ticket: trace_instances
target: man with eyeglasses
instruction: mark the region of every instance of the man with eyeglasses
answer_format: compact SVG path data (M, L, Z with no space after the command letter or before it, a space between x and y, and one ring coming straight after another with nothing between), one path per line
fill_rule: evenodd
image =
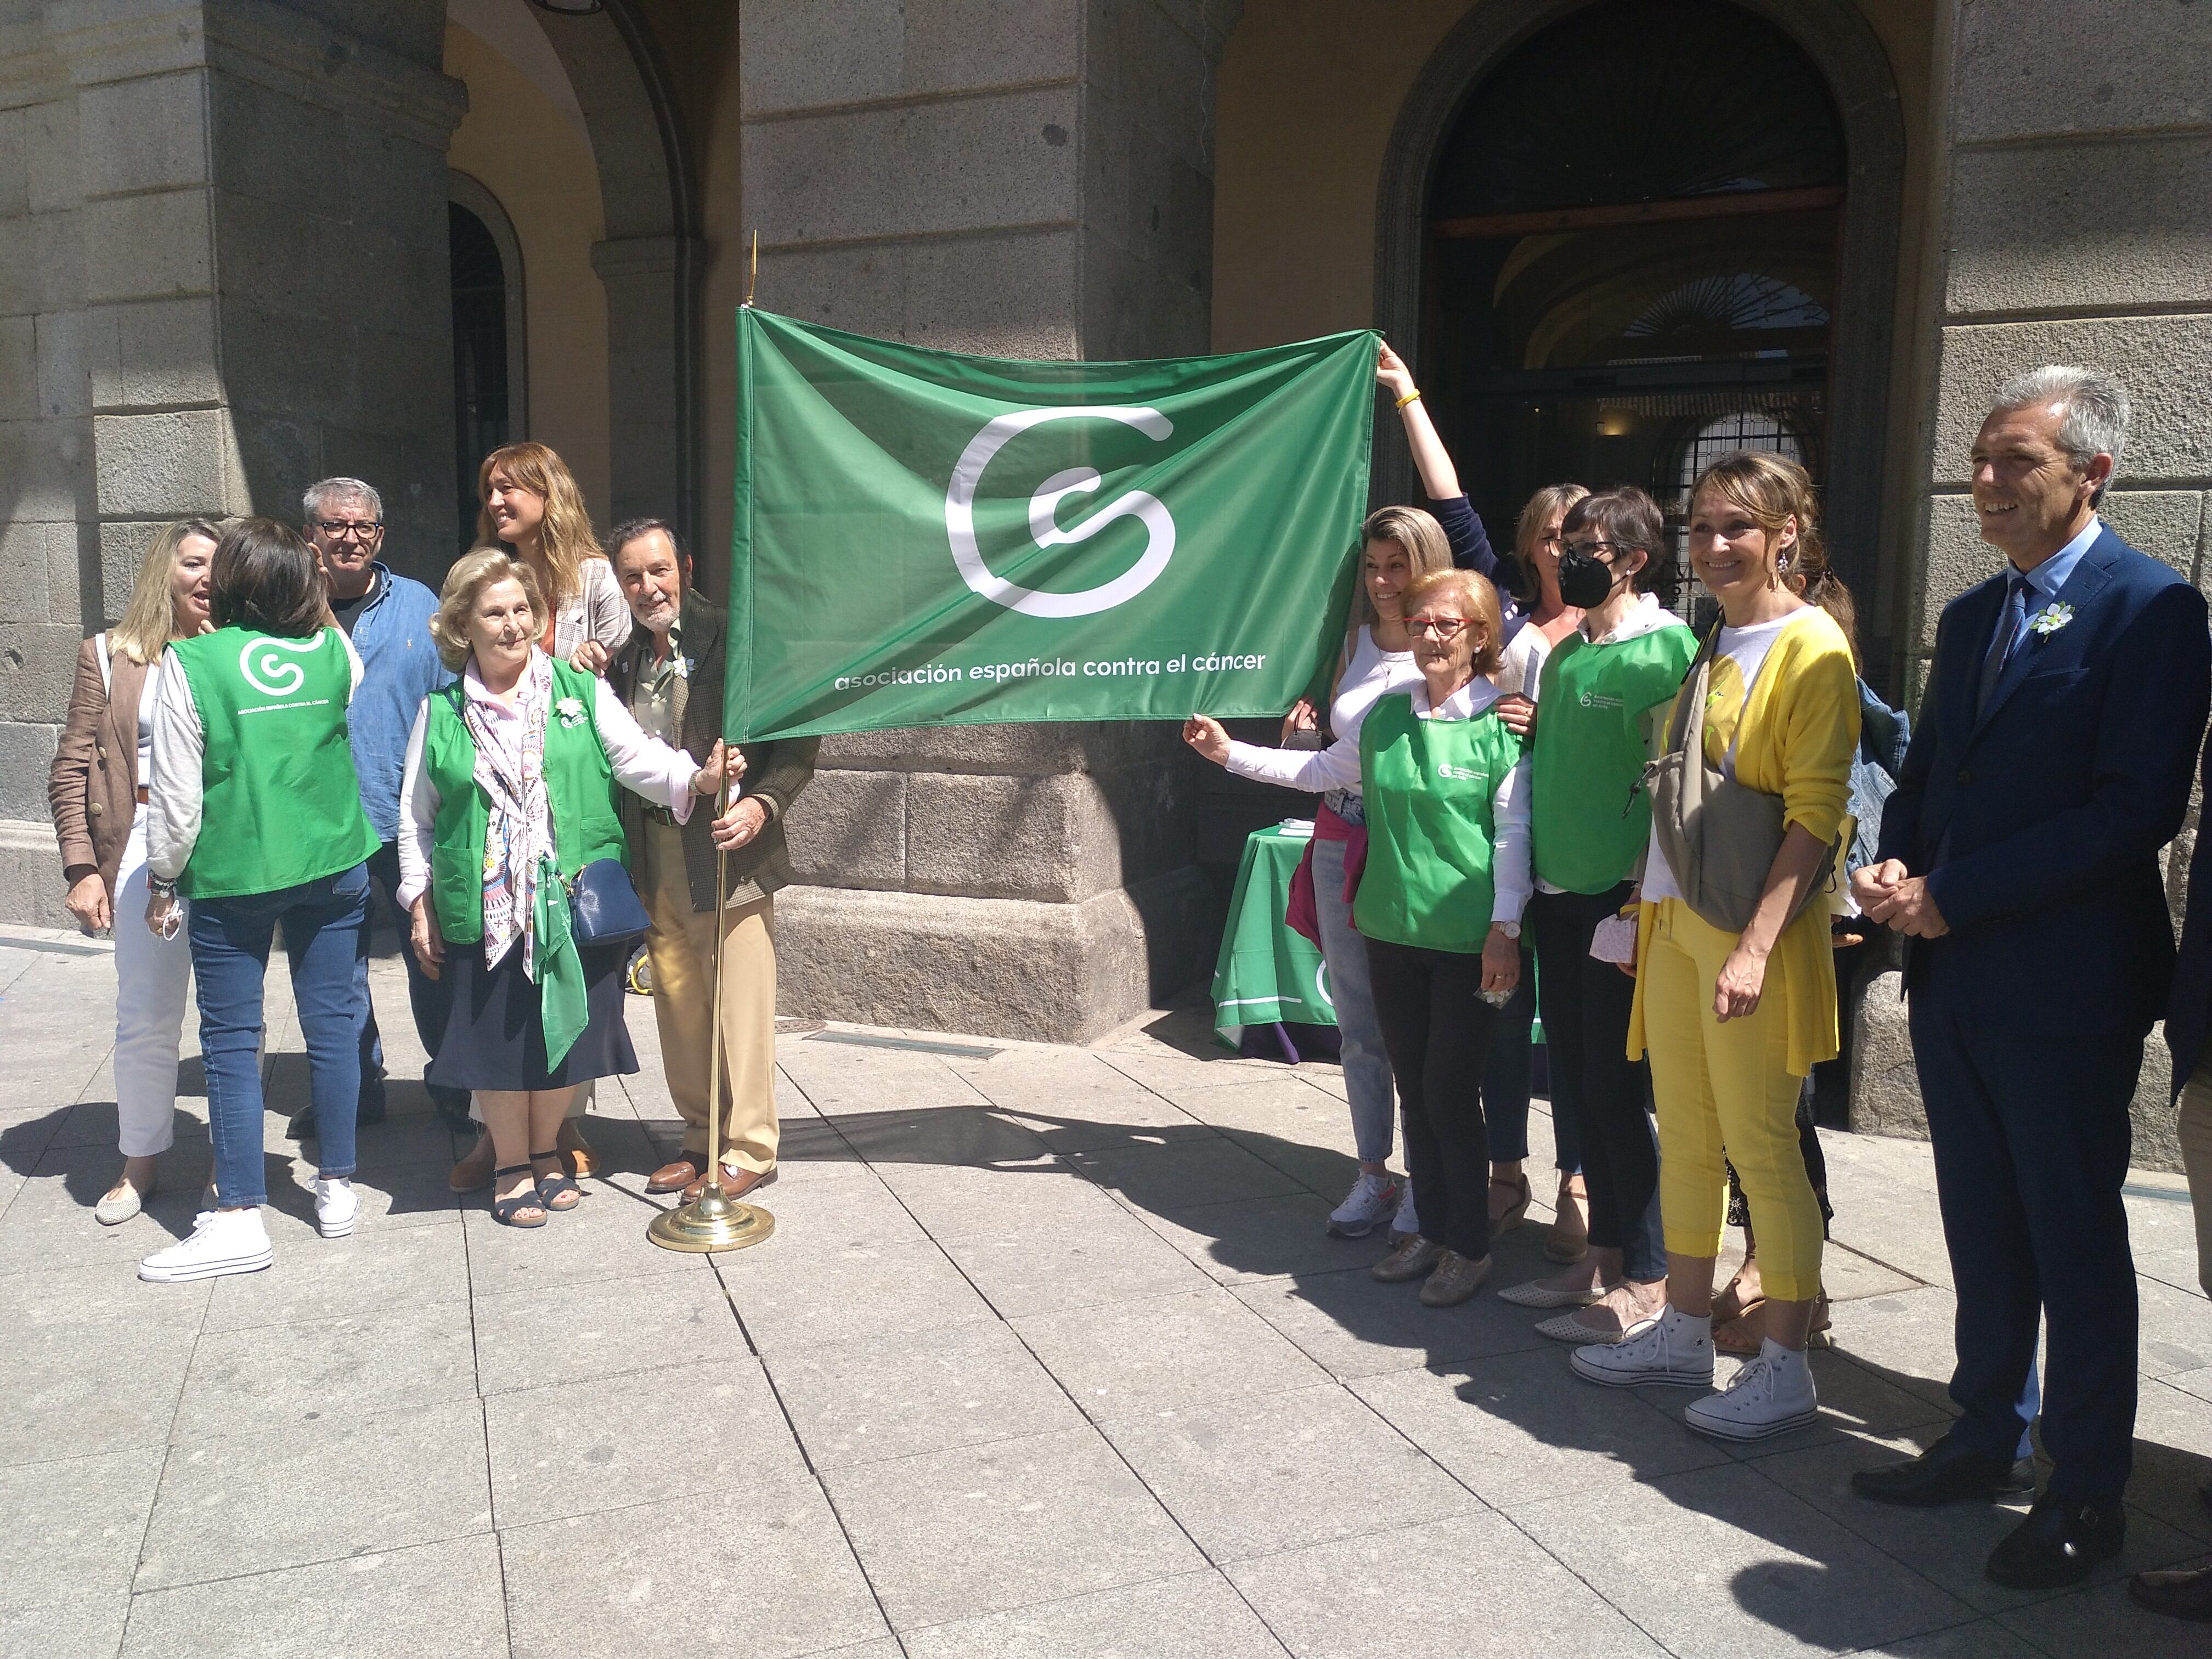
M428 629L440 601L428 586L393 572L380 557L385 531L380 497L371 485L357 478L337 477L313 484L303 495L304 531L322 568L335 621L349 635L364 675L349 711L349 732L365 811L382 843L368 862L373 883L394 908L414 1021L425 1050L434 1052L445 1027L450 1002L443 984L425 975L409 946L409 918L396 907L399 792L410 732L423 699L453 678L440 660ZM380 1035L366 981L374 903L365 912L356 973L360 1006L364 1009L359 1122L368 1125L383 1118L386 1103ZM451 1124L465 1125L470 1098L465 1091L429 1087L434 1103ZM303 1140L314 1132L312 1105L293 1117L289 1133Z

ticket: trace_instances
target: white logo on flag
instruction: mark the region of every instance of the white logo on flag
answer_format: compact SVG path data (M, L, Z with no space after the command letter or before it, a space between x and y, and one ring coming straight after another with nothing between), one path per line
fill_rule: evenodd
M288 696L299 690L304 683L305 672L301 664L287 660L276 653L311 653L319 649L323 641L320 633L312 640L301 641L262 638L250 641L240 653L239 665L241 675L255 690L270 696Z
M1066 593L1040 592L1000 579L988 569L975 539L973 507L985 467L1009 441L1032 427L1055 420L1091 418L1115 420L1162 441L1172 434L1172 423L1153 408L1085 406L1025 410L999 416L988 422L965 448L951 477L945 514L954 561L966 585L979 596L1021 614L1039 617L1071 618L1109 610L1138 595L1164 572L1173 554L1176 540L1175 524L1164 502L1145 491L1129 490L1085 520L1069 529L1060 528L1054 515L1060 502L1070 495L1097 489L1103 479L1096 471L1080 467L1060 471L1043 482L1030 500L1029 516L1032 537L1041 548L1086 542L1119 518L1139 518L1146 526L1148 542L1143 556L1124 574L1097 587Z

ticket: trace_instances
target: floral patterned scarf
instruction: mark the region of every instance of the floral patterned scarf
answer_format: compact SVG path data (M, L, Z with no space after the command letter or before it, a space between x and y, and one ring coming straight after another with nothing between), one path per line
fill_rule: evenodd
M495 726L472 699L465 699L464 720L477 748L474 777L489 800L482 879L484 958L487 967L497 965L520 937L524 941L526 975L537 981L535 902L540 861L553 855L550 810L546 797L543 761L545 731L551 700L552 677L550 659L534 650L516 695L516 721Z

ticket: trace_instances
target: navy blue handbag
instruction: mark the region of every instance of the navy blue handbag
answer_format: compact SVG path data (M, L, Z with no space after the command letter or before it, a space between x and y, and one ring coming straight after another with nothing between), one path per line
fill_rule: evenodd
M649 929L651 921L636 895L627 869L621 860L609 857L586 863L569 884L572 914L572 937L580 948L635 945Z

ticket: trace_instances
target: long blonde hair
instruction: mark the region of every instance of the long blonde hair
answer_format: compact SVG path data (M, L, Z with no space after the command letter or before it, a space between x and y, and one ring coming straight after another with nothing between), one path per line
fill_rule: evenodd
M1689 497L1693 512L1697 496L1709 489L1744 512L1773 541L1795 520L1796 541L1778 556L1777 580L1803 599L1832 612L1850 636L1855 634L1855 605L1844 582L1829 566L1820 526L1818 492L1803 465L1793 459L1768 451L1738 451L1717 460L1698 477Z
M220 544L224 532L205 519L191 518L167 526L155 539L140 567L129 602L119 621L108 632L110 648L140 665L157 661L168 641L180 634L171 584L179 550L185 540L195 535Z
M1394 544L1406 555L1413 581L1453 566L1449 543L1437 519L1421 508L1393 505L1376 510L1364 521L1348 640L1356 640L1358 629L1378 621L1367 588L1364 562L1366 545L1378 541Z
M488 503L489 480L495 469L503 470L514 482L539 495L546 503L538 538L551 578L551 590L544 599L554 609L583 592L581 568L586 559L606 557L596 537L580 491L568 468L555 451L542 443L526 441L504 446L491 452L480 465L478 488L480 510L477 536L479 544L501 545Z
M1514 588L1515 597L1524 605L1533 607L1541 600L1541 580L1534 554L1544 531L1553 514L1563 515L1592 492L1578 482L1545 485L1537 489L1524 506L1516 526L1515 552L1518 579Z

